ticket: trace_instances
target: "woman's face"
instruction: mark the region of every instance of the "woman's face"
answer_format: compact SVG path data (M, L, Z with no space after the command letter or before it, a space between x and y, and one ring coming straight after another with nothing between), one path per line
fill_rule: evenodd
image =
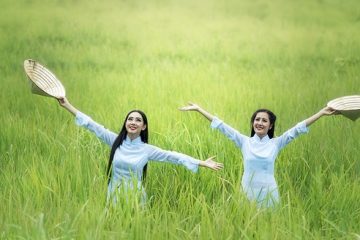
M269 116L268 113L264 112L258 112L256 116L253 123L253 127L255 134L256 134L261 138L267 135L268 131L272 128L272 124L270 124Z
M132 139L134 139L140 135L141 131L142 131L146 129L146 124L145 126L144 121L140 113L136 112L133 112L129 114L126 120L126 121L125 125L128 136Z

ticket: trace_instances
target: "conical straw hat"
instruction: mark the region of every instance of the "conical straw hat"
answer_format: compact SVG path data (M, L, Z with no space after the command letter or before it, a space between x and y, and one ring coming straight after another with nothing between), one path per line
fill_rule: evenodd
M360 95L353 95L351 96L346 96L334 99L328 102L328 106L339 112L344 116L354 121L358 119L360 116Z
M24 60L24 69L30 81L31 89L32 93L45 96L52 97L59 99L60 98L65 97L65 89L61 83L56 77L53 73L36 61L31 59Z

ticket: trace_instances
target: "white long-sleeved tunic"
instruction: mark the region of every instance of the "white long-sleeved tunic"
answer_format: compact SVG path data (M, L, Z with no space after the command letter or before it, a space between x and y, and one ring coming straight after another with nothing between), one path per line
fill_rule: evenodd
M188 169L194 172L198 172L198 166L200 161L184 154L172 151L163 150L158 147L142 142L140 136L132 141L128 136L122 144L115 152L112 165L112 176L108 186L108 192L107 197L108 201L112 196L115 203L116 201L116 194L118 194L117 190L119 189L119 191L133 189L135 184L138 190L142 191L142 201L144 201L146 194L141 184L142 180L143 169L149 160L153 160L158 161L184 165ZM76 117L76 124L80 126L84 127L92 132L105 143L111 147L118 135L92 120L90 117L81 112L77 112Z
M242 186L243 190L247 195L248 199L256 201L259 206L269 207L280 201L277 184L274 175L274 166L275 160L280 150L283 148L295 138L301 134L309 131L304 121L299 123L280 136L270 139L268 135L260 139L255 133L253 137L245 136L222 121L215 117L211 123L211 127L215 129L219 129L222 133L234 142L241 150L243 156L244 166L244 171L242 179Z

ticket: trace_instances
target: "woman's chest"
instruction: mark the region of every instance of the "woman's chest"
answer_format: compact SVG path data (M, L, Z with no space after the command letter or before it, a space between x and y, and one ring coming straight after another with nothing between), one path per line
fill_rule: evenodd
M133 170L133 171L137 170L142 169L147 162L148 160L148 155L143 147L132 148L120 147L115 152L113 162L115 169L120 169Z
M244 158L250 160L257 160L269 162L273 162L275 159L278 153L278 149L276 145L272 142L270 141L266 143L253 143L249 142L244 146L243 151Z

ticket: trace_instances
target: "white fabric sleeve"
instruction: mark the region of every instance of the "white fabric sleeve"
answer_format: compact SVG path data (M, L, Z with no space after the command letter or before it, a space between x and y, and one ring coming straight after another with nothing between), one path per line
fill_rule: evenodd
M105 128L101 125L92 120L90 117L83 113L79 111L78 111L76 115L75 122L77 125L85 128L89 130L94 133L101 140L105 143L110 146L112 146L117 136L115 133Z
M197 172L200 160L196 159L184 154L172 151L163 150L155 146L148 144L147 145L147 146L149 150L149 160L157 161L162 162L167 162L171 163L185 166L187 169L193 172Z
M225 123L221 120L216 117L214 117L212 121L210 126L214 129L218 129L221 132L227 137L234 142L237 146L241 148L242 146L242 145L248 137L242 134L238 131L232 128L232 127Z
M276 144L280 150L286 146L288 144L294 139L300 135L308 132L309 130L307 126L306 125L305 121L302 121L297 124L292 128L288 130L280 136L274 139Z

